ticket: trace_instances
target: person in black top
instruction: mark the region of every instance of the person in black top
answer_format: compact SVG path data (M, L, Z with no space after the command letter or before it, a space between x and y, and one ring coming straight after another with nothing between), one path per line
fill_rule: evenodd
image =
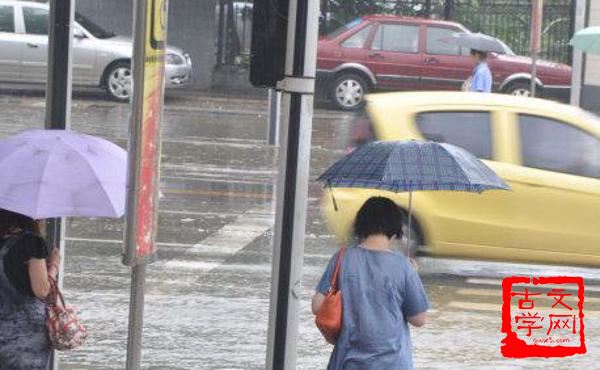
M40 235L38 223L27 216L0 209L0 370L48 370L51 349L46 326L46 312L43 300L51 291L51 279L55 280L58 273L60 254L57 248L50 249Z

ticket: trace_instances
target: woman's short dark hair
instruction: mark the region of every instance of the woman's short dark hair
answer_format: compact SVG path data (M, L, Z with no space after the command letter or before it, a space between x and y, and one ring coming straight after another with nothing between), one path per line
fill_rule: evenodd
M481 59L486 59L488 56L488 52L476 50L475 49L471 49L471 55L476 55Z
M39 229L36 221L29 217L21 214L6 210L0 208L0 238L4 236L9 233L13 229L18 229L29 232L39 235Z
M383 197L372 197L366 201L357 214L354 226L354 236L360 240L363 240L372 235L384 235L391 239L394 236L402 238L402 227L403 213L400 208L394 202L387 198Z

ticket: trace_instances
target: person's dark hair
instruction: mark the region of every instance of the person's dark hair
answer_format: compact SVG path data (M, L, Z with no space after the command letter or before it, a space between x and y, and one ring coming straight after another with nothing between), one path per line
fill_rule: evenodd
M477 55L479 59L483 60L487 58L488 54L487 52L477 50L473 49L471 49L471 55Z
M0 208L0 238L4 236L14 229L19 229L39 235L39 229L36 221L29 217L24 215L6 210Z
M402 238L402 226L403 214L400 208L394 202L387 198L383 197L372 197L366 201L357 214L354 226L354 234L357 239L363 240L372 235L384 235L391 239L394 236Z

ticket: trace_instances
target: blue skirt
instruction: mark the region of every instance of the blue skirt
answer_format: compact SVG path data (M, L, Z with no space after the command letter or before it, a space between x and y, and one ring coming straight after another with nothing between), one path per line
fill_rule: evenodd
M30 298L19 304L10 304L0 303L0 370L47 370L49 366L49 360L51 352L51 347L45 322L47 316L44 303L37 299Z

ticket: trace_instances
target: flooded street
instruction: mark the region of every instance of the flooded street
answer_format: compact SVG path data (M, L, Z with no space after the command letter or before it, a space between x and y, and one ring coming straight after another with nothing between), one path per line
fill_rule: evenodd
M164 370L202 369L263 369L265 364L272 248L271 244L273 217L273 183L276 176L276 149L266 144L266 105L265 101L196 96L169 98L164 112L159 243L159 259L148 267L143 348L143 369ZM424 328L412 329L416 369L595 369L600 361L600 271L595 269L452 260L424 257L419 259L422 277L432 304L430 321ZM67 301L79 308L90 335L87 345L75 351L61 353L62 369L74 370L124 369L128 319L130 270L121 264L123 220L70 219L68 223L64 285ZM586 278L585 327L587 354L559 359L504 359L500 353L502 292L500 279L514 274L531 275L577 275ZM304 288L298 348L298 369L308 370L325 368L332 347L323 340L314 325L310 305L313 288L337 246L321 217L319 205L321 185L313 181L325 168L343 155L353 115L317 108L314 122L304 268ZM125 147L129 120L129 105L105 101L91 93L73 101L72 129L104 137ZM0 98L0 136L4 137L24 129L44 126L44 100L41 96L1 93Z

